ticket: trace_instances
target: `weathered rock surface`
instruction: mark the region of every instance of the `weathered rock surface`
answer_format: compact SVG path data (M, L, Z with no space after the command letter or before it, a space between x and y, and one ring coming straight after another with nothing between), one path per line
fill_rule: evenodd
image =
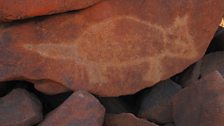
M147 91L144 95L140 104L139 115L139 116L151 121L160 123L164 124L165 123L169 123L173 122L172 113L172 99L174 95L182 89L181 86L170 80L166 80L157 84L157 85L150 90Z
M201 60L199 61L194 64L193 64L182 73L180 78L178 82L181 86L185 87L189 86L199 79L201 74L201 66L202 62Z
M84 91L78 91L74 93L64 102L64 103L49 114L41 124L38 125L40 126L102 126L103 124L105 110L104 108L95 97L88 93Z
M224 75L223 70L224 72L224 51L218 51L216 52L212 52L206 55L199 61L193 65L191 66L181 74L181 76L179 82L183 87L185 87L189 86L199 79L199 78L207 75L208 74L217 70L222 74Z
M124 113L120 114L107 114L105 118L104 126L158 126L153 123L146 121L146 120L135 117L133 114L127 113Z
M222 126L224 123L224 108L223 104L224 98L224 80L222 76L218 72L214 72L204 77L196 83L186 88L185 88L175 96L173 103L173 115L176 126Z
M30 94L25 90L21 89L14 89L14 90L4 97L0 98L0 126L29 126L34 125L41 121L42 119L42 108L41 104L37 98Z
M55 95L39 95L39 97L42 103L43 107L43 114L45 115L47 114L58 107L59 106L70 96L72 96L70 95L74 92L65 92L67 93L62 93Z
M62 93L68 91L69 91L69 89L59 83L53 81L45 80L41 80L39 81L33 81L33 83L36 90L37 88L37 90L46 94L51 95Z
M209 54L204 56L202 60L201 69L200 69L201 71L200 72L202 77L207 75L208 74L217 70L221 70L224 69L224 51L219 51L221 52L217 52L211 53Z
M38 16L47 15L64 12L74 10L85 8L90 6L96 3L101 0L46 0L33 0L35 1L27 0L0 0L0 22L4 22L9 21L21 19Z
M62 84L66 87L72 90L84 89L100 96L116 96L134 93L146 87L150 87L162 80L164 80L181 71L194 62L198 60L203 55L219 24L224 10L224 0L190 0L186 1L174 0L167 2L167 0L105 0L92 7L76 13L50 17L40 20L27 21L16 25L11 24L0 28L0 81L16 79L26 79L34 81L44 80L48 79Z

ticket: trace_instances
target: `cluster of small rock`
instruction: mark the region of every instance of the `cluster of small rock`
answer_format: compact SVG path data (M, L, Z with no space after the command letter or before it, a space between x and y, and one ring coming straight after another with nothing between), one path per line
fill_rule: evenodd
M57 0L53 1L29 0L16 1L12 0L0 0L0 126L223 126L224 122L224 28L220 24L224 11L224 0L190 0L186 1L178 0L169 1L165 0L82 0L71 1Z

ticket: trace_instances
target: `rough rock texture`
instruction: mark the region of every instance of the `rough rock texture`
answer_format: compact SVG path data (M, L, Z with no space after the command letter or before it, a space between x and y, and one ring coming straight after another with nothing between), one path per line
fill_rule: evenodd
M222 76L218 72L214 72L204 77L196 83L184 89L175 96L173 103L173 115L176 126L222 126L224 123L224 108L223 104L224 98L224 80Z
M39 95L39 99L40 98L43 105L43 114L45 115L55 109L63 103L73 92L65 92L67 93L62 93L55 95Z
M36 89L46 94L50 95L62 93L70 90L59 83L47 80L41 80L39 81L33 81L35 89Z
M217 70L222 74L224 75L223 70L224 72L224 51L220 51L216 52L212 52L206 55L199 61L193 65L191 66L186 70L182 73L180 78L179 83L180 84L184 87L190 86L192 84L196 81L201 77L206 76L208 74ZM220 46L215 46L218 47Z
M162 80L164 80L186 68L186 67L199 59L203 55L219 24L224 10L224 0L190 0L186 1L174 0L170 1L164 0L105 0L96 5L80 12L67 14L16 24L6 25L0 28L0 81L16 79L26 79L34 81L44 80L48 79L62 84L66 87L72 90L84 89L100 96L116 96L134 93L146 87L150 87Z
M128 113L124 113L120 114L107 114L105 118L104 126L158 126L153 123L147 121L143 119L140 119L136 117L132 114Z
M42 106L38 99L32 95L27 92L26 90L20 89L15 89L7 95L1 98L0 99L0 126L30 126L36 124L42 120Z
M144 95L142 100L140 104L139 114L138 115L151 121L161 123L169 123L173 122L172 113L172 99L174 95L182 89L181 86L170 80L166 80L157 84L157 85L150 90L147 91Z
M104 108L95 97L88 93L84 91L78 91L74 93L63 103L63 104L51 112L39 126L101 126L103 125L104 115L105 109Z
M74 10L85 8L90 6L96 3L101 0L33 0L0 0L0 22L12 21L13 20L21 19L38 16L46 15L64 12Z
M207 55L205 55L205 58L204 56L202 60L201 71L201 75L202 77L207 75L208 74L217 70L221 70L224 69L224 51L220 51L222 52L217 52L211 53Z
M200 78L201 70L201 65L202 61L201 60L192 65L188 68L182 73L180 78L178 82L181 86L185 87L189 86Z

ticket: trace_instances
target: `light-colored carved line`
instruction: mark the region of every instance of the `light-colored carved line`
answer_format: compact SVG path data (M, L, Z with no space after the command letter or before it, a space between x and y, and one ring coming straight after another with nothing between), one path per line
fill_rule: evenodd
M165 56L174 57L179 57L183 55L178 53L175 54L168 49L165 49L163 53L159 54L154 57L143 58L139 58L135 60L122 62L120 63L99 63L91 61L80 56L76 50L78 48L76 44L70 44L72 43L64 45L64 44L48 44L33 45L29 44L27 45L27 49L34 51L45 57L53 58L54 59L58 59L71 60L79 64L83 64L87 67L89 76L92 83L105 83L108 81L107 78L104 78L103 71L105 71L101 68L112 67L120 67L136 65L146 62L150 62L150 66L153 66L144 77L144 80L160 80L161 76L161 61ZM134 21L145 25L151 28L155 28L161 32L163 36L164 42L168 42L167 35L168 35L167 30L172 28L173 27L181 28L182 25L188 25L186 24L188 23L183 21L187 21L187 17L181 18L177 18L175 22L170 27L164 28L146 21L141 20L137 18L129 16L119 16L119 17L108 19L95 25L88 27L80 36L78 39L73 41L81 41L82 37L86 34L88 34L89 29L96 29L99 25L104 24L108 24L112 23L112 25L115 20L118 20L129 19ZM67 52L72 52L72 55L64 55L63 52L58 51L60 55L49 55L49 51L45 51L48 49L53 47L59 50L61 49L64 50L71 50ZM190 41L192 41L193 40L187 31L187 38L189 42L188 44L182 44L191 48L192 52L184 58L192 58L196 53L194 47ZM42 50L43 46L47 46L46 50Z
M77 54L76 49L77 51L77 45L75 44L69 43L65 45L63 44L53 44L46 43L48 44L43 44L35 45L35 47L33 47L33 45L28 44L24 46L29 46L30 49L37 52L41 55L45 57L47 57L57 59L67 59L72 60L76 59L75 57L79 56L77 55L64 55L62 50L61 52L60 49L65 50L72 50L67 52L73 52L75 53L72 54ZM84 35L85 37L86 31L88 33L89 30L87 29L94 29L100 25L101 25L101 23L105 24L105 22L111 22L115 20L129 19L139 23L141 23L149 27L154 28L158 30L163 34L163 38L167 38L167 34L166 32L168 28L164 28L160 26L154 24L153 26L151 23L144 21L141 20L137 18L129 16L120 16L113 19L108 19L102 22L101 22L96 25L91 26L85 30L85 32L83 32L78 39L73 41L82 41L80 40ZM46 50L52 48L59 50L58 52L59 56L49 55L50 50ZM178 25L186 21L186 17L185 15L184 20L182 20L178 18L177 19L171 27L177 24ZM163 40L166 42L169 40L165 39ZM187 38L190 38L190 36L189 34ZM46 49L44 50L41 48L45 48L46 46ZM178 27L180 26L176 26L174 27ZM191 41L190 39L187 41ZM185 26L186 22L184 24ZM176 44L178 44L177 42ZM192 45L191 47L193 47ZM172 54L171 52L170 54ZM178 55L177 53L176 55Z

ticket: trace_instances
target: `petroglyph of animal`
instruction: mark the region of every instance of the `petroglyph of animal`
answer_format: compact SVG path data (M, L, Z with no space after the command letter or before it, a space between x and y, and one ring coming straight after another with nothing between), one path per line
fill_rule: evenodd
M37 84L44 81L54 82L63 86L71 90L83 89L102 96L116 96L134 93L146 87L152 86L161 80L166 79L181 71L188 66L200 58L204 53L220 21L222 14L221 4L223 0L211 0L201 3L200 6L193 0L181 2L177 0L170 2L149 0L145 1L129 0L105 0L97 5L74 14L66 14L50 17L40 21L32 20L34 21L25 22L15 26L6 26L0 29L0 81L19 79L25 79ZM216 11L212 11L201 18L197 18L195 14L199 11L216 5ZM182 8L177 12L175 9Z

